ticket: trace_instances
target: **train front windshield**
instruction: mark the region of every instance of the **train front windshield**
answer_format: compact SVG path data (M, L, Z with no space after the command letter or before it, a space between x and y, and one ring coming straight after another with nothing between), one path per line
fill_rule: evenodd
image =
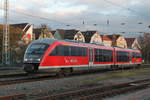
M24 57L24 62L27 62L38 63L44 54L45 51L47 50L48 46L49 45L41 43L38 43L30 45L26 52L25 56Z

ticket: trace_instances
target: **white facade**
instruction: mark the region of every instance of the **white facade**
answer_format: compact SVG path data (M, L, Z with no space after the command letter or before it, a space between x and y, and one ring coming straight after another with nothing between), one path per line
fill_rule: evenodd
M33 36L32 38L33 34L33 25L31 24L27 24L25 28L23 29L23 33L22 40L26 43L24 44L28 44L31 40L32 41Z
M141 48L138 42L137 38L136 38L133 43L131 47L135 49L141 49Z
M79 30L74 37L74 40L79 41L85 42L85 39L83 35Z
M90 43L100 43L101 44L102 43L102 39L99 33L97 31L91 38Z
M124 37L122 36L121 36L116 40L116 44L118 47L127 48L127 43Z

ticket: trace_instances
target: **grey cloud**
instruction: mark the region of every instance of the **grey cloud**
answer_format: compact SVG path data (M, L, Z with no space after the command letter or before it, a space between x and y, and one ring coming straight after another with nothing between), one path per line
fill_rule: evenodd
M149 25L150 18L149 20L150 13L149 15L150 5L150 1L148 0L105 0L56 0L52 0L48 2L48 0L46 0L43 4L38 1L40 0L21 0L22 2L26 1L26 5L21 5L23 6L27 6L27 8L23 11L20 12L25 12L30 14L44 17L50 20L46 20L38 18L22 16L20 14L16 14L14 18L14 16L10 19L15 19L17 23L18 22L24 21L32 23L36 25L38 25L42 23L47 23L50 27L55 28L76 28L84 30L85 29L95 29L100 31L109 32L133 32L144 31L148 31L150 30L146 27ZM60 7L58 6L64 7L68 7L68 8L73 6L78 7L83 6L87 6L87 10L85 10L80 13L68 13L63 15L59 15L58 12L54 12L50 13L49 12L45 12L44 9L53 8ZM138 22L142 22L144 24L139 25ZM109 20L109 25L107 25L107 20ZM28 7L27 3L31 3ZM125 25L121 25L121 23L125 23ZM70 26L68 27L65 25L69 24ZM83 26L83 20L85 24ZM98 24L95 27L94 24ZM106 1L110 1L111 2L106 2ZM45 1L43 0L40 2Z

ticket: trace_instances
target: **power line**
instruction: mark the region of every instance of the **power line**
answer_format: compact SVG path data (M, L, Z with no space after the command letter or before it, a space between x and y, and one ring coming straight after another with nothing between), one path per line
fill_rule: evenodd
M135 10L124 6L122 6L118 4L112 2L108 0L102 0L105 1L107 3L111 4L112 5L126 10L132 12L140 17L145 18L143 19L148 18L148 20L150 16L146 15L146 16L142 14L141 14Z
M82 25L77 25L69 23L65 23L60 21L54 20L46 17L40 16L35 15L27 13L20 11L10 10L13 12L17 12L15 13L19 14L29 17L40 19L48 21L51 21L62 24L66 26L69 26L70 28L70 26L78 28L82 28L83 25L81 22ZM135 11L131 9L120 5L112 2L108 0L103 0L106 2L112 5L122 8L135 13ZM1 8L0 9L4 10L5 9ZM85 23L84 21L84 25L85 27ZM143 19L143 14L142 17ZM99 25L94 25L97 26ZM140 14L140 16L141 16L141 15Z
M17 12L15 13L19 14L29 17L40 19L48 21L52 21L58 23L65 25L73 26L79 28L80 28L79 25L72 24L70 23L66 23L55 20L50 19L46 17L40 16L35 15L22 12L13 10L11 9L12 12ZM4 10L5 9L1 8L0 9Z

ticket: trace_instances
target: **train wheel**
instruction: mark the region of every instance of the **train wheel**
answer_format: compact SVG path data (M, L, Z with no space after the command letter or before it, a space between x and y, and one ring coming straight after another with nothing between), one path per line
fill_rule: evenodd
M111 65L111 69L114 70L118 69L120 67L117 65Z
M73 71L73 68L61 68L59 73L62 75L66 76L70 75Z
M141 68L141 64L138 64L137 67L139 70Z
M59 70L60 71L55 74L60 77L64 77L65 76L64 73L65 73L63 68L62 68Z

